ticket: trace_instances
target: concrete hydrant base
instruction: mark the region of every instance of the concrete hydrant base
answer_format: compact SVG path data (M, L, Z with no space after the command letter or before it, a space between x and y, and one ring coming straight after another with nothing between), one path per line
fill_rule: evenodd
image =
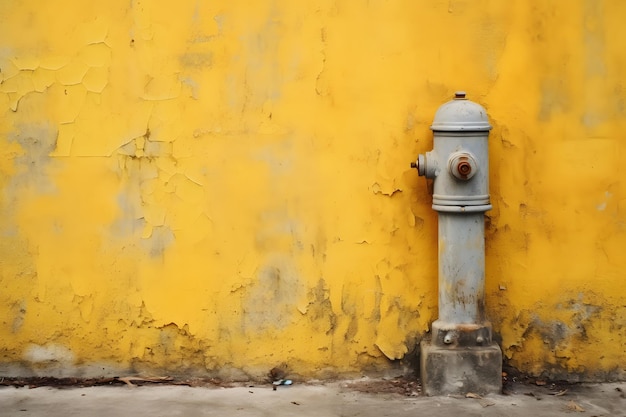
M488 346L466 347L458 347L452 348L433 345L430 341L422 341L420 358L421 366L421 379L424 393L429 396L453 394L461 394L474 393L479 394L500 393L502 389L502 353L500 348L496 343Z

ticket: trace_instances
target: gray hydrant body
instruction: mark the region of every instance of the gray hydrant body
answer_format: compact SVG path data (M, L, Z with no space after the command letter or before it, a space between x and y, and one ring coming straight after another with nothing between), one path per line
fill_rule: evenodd
M485 317L484 296L485 259L484 250L484 212L491 209L489 191L488 136L491 128L484 107L465 99L465 92L458 92L453 100L441 106L437 112L431 129L434 133L434 145L432 151L418 157L417 162L412 164L422 176L433 179L433 209L437 211L439 224L438 253L439 317L432 325L432 339L421 343L421 375L425 394L430 395L500 392L501 388L501 350L492 340L491 325Z

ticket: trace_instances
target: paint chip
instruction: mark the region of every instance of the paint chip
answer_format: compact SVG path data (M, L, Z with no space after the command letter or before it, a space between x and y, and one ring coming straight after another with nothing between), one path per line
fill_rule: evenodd
M38 68L33 72L32 77L34 91L41 92L46 91L48 87L55 83L56 79L55 72L51 70L43 68Z
M386 340L382 337L378 337L375 345L388 359L393 360L400 359L409 351L404 343L397 344L393 344Z
M88 91L97 93L101 93L104 89L108 83L109 71L107 67L93 67L89 68L82 81L83 84Z
M89 68L87 65L79 61L74 60L69 64L63 67L57 71L57 80L63 85L67 86L80 84L82 81Z
M25 57L13 57L11 60L16 67L21 70L34 70L39 67L40 63L39 58L31 56Z
M77 59L83 63L91 67L100 67L109 66L111 62L111 48L104 43L97 43L89 45L81 50L77 55Z

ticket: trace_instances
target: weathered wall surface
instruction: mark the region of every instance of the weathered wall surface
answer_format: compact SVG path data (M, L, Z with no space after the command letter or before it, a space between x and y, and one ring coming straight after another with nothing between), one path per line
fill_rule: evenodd
M625 157L626 41L626 3L620 1L506 2L458 0L424 1L178 1L174 6L152 1L1 1L0 5L0 187L0 361L4 373L95 374L122 370L257 376L283 361L302 376L381 369L412 352L436 315L436 219L426 185L408 163L433 144L429 126L436 109L459 88L488 109L494 127L490 139L493 211L489 212L487 244L487 306L508 362L526 372L599 378L623 376L626 347L626 183L620 175L620 159Z

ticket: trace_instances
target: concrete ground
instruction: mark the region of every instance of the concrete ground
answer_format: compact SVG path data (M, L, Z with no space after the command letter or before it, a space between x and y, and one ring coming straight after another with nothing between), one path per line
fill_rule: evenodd
M524 385L507 386L508 395L469 396L476 398L456 397L423 397L410 386L399 393L389 389L389 380L360 380L313 384L295 383L291 386L281 386L275 391L268 385L244 385L236 387L193 387L171 385L117 386L97 386L85 388L25 387L0 387L0 416L43 416L48 417L93 416L166 417L225 416L303 416L365 416L431 416L522 416L526 417L547 416L626 416L626 383L582 384L563 387Z

